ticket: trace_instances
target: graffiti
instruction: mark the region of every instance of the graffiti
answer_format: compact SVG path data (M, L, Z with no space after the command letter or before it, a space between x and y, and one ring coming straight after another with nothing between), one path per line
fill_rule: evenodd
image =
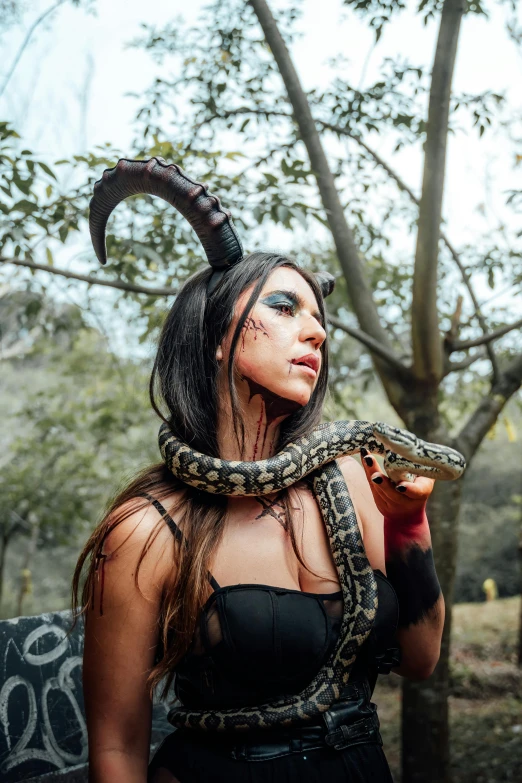
M24 617L0 622L0 779L6 783L12 783L45 773L87 762L87 732L84 715L81 682L81 670L83 646L83 632L80 624L68 637L70 618L68 611L34 617Z
M87 763L88 749L81 676L83 648L83 628L80 622L69 635L70 612L58 612L32 617L23 617L0 621L0 780L4 783L14 783L56 771ZM157 702L153 708L151 745L153 750L173 728L166 720L167 706Z

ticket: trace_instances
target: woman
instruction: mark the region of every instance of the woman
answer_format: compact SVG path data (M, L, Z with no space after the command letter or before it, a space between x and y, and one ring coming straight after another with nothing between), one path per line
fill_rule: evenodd
M294 703L320 671L328 674L348 610L341 573L310 481L303 477L288 488L253 496L214 494L175 478L170 460L146 469L115 499L81 555L73 581L76 596L83 564L91 556L82 598L85 617L84 689L89 738L91 783L201 783L205 781L391 781L370 696L378 671L393 671L416 679L429 677L438 659L444 616L444 604L433 564L425 504L434 484L430 477L392 483L372 456L362 449L362 467L352 456L337 459L356 514L356 540L361 574L367 564L378 609L366 613L368 629L358 636L339 699L326 710L317 700L299 701L303 718L277 722L279 705ZM318 279L283 256L257 253L244 257L229 216L208 192L176 168L154 158L146 164L124 161L103 176L91 204L91 230L98 257L105 261L103 235L112 208L130 193L149 192L167 199L188 218L202 241L212 267L197 273L182 287L163 327L151 381L152 405L187 452L199 452L221 460L263 461L314 430L320 421L327 384L327 342L323 296L333 287L325 277ZM166 699L173 680L179 703L169 718L179 728L165 740L149 766L151 688L162 682ZM402 662L393 653L398 640ZM154 398L159 391L164 412Z

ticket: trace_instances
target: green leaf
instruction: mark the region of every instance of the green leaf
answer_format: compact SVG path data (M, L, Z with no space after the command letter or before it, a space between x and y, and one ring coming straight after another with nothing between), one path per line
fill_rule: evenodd
M56 180L57 179L55 175L48 165L47 164L40 161L39 160L38 164L42 169L43 171L54 179Z
M232 151L225 154L225 158L234 160L237 158L245 158L246 156L242 153L238 151Z
M46 247L46 255L49 266L54 266L54 260L53 255L49 247Z
M262 221L263 215L263 211L261 207L260 206L256 206L253 210L253 216L255 220L259 223L263 222Z
M34 211L38 210L38 205L26 199L22 199L16 203L12 207L13 211L19 211L23 212L28 215L33 213Z
M313 212L313 217L324 226L328 228L329 228L329 225L326 219L321 216L317 213Z
M278 181L277 177L270 173L264 171L263 175L269 184L276 185Z
M30 183L33 181L30 179L22 180L18 174L19 173L13 173L13 181L16 186L20 191L26 195L30 195Z

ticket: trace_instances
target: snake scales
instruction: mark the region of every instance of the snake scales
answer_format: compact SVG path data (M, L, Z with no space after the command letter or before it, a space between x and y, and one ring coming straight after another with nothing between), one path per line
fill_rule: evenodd
M338 641L329 658L303 691L262 705L216 710L193 709L177 706L170 711L168 719L175 726L215 731L238 730L298 725L316 718L340 699L358 651L370 633L377 609L377 588L373 571L367 559L350 495L336 457L358 453L362 446L372 453L384 455L384 467L391 479L398 481L414 474L444 480L456 479L464 472L465 462L461 454L451 448L423 441L408 431L385 424L362 421L340 421L320 425L308 435L285 447L283 451L266 460L251 462L226 461L196 452L177 438L165 423L161 426L159 436L160 451L167 466L177 478L194 487L216 494L261 496L289 486L313 472L313 490L325 524L343 595L343 617Z

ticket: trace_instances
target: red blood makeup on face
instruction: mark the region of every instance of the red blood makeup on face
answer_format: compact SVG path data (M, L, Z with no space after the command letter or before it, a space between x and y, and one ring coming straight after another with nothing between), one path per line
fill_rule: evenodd
M248 382L250 398L262 388L267 392L267 412L276 410L281 403L276 404L276 400L286 400L284 407L292 402L299 407L307 404L316 384L322 360L321 348L326 336L315 296L307 282L293 269L281 267L271 273L244 325L235 358L236 368L239 377ZM317 371L295 364L301 357L312 355L317 360ZM239 299L237 311L239 315L250 292L246 290ZM278 415L286 415L283 410Z
M268 429L271 423L280 417L289 415L297 410L301 407L299 403L284 398L274 394L270 390L265 388L248 378L244 378L248 385L250 392L250 401L256 395L260 396L262 402L259 419L258 418L256 436L252 458L254 460L263 453L267 435Z
M277 437L273 426L268 433L271 424L276 427L283 419L308 403L319 378L322 361L321 350L326 334L321 322L322 318L314 292L298 272L290 268L279 267L270 274L262 289L256 302L244 322L236 348L234 366L237 393L246 411L255 412L255 419L250 419L254 430L250 460L260 459L273 448L272 440ZM227 366L231 337L251 293L254 284L239 296L229 334L222 345L222 358Z

